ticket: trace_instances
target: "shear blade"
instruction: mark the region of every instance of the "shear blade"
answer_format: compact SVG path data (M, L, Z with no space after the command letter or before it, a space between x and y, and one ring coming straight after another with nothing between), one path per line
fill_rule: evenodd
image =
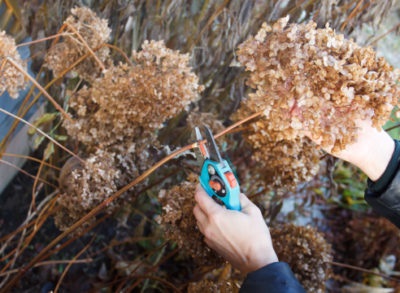
M222 157L221 156L217 145L215 141L212 133L210 129L206 126L204 126L208 149L210 159L217 162L222 163L223 163Z
M210 157L209 154L207 147L203 141L204 140L202 136L199 128L197 127L195 127L196 140L197 140L198 144L198 148L196 152L196 155L200 155L200 153L204 160L204 158L208 158ZM199 156L198 160L200 158Z

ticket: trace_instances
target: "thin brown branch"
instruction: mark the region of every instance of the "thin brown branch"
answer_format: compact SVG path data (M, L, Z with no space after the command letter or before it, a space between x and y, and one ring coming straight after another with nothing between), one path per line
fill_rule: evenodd
M93 242L96 237L97 236L93 236L92 238L86 246L80 251L79 252L68 264L64 270L58 281L56 286L54 290L55 293L58 292L60 286L63 280L70 268L73 264L76 264L77 259L88 249Z
M17 63L12 60L12 59L8 57L7 62L11 64L22 73L23 73L25 77L29 79L39 90L52 104L63 116L65 118L70 121L72 121L71 117L67 114L64 110L50 95L40 84Z
M349 15L343 23L340 28L340 31L343 31L347 26L351 19L354 18L363 2L363 0L359 0L356 6Z
M31 218L26 219L24 223L17 229L10 233L0 238L0 243L5 242L10 242L8 241L23 230L32 226L36 224L34 223L36 222L30 221L34 216L37 212L34 213L34 214L30 216ZM38 208L40 211L41 207L45 206L44 209L45 211L48 207L44 205L48 202L49 202L49 208L53 207L56 200L56 198L53 198L54 193L46 197L46 199L42 200ZM8 257L1 257L0 262L2 262ZM0 253L2 254L4 250L5 249L0 249ZM52 198L52 202L50 200Z
M83 160L77 155L62 145L54 139L48 135L40 129L35 126L29 122L11 113L4 109L0 108L0 112L4 112L3 113L12 117L28 125L33 128L38 132L44 136L55 144L62 149L71 155L77 158L80 162L84 163L84 160Z
M84 39L78 31L72 26L67 24L67 28L72 30L83 44L93 57L99 65L103 73L104 69L105 71L105 66L103 63L97 56Z
M2 159L0 159L0 163L2 163L6 165L10 166L14 168L20 172L34 179L37 177L33 175L24 170L13 164L9 162ZM55 185L43 179L39 178L38 179L38 180L54 188L58 188Z
M141 276L139 280L142 281L146 280L147 279L151 279L156 281L168 287L174 291L172 292L182 292L182 291L170 282L163 278L148 274L149 275L145 275ZM132 288L132 287L128 289L128 292L131 292L129 291L135 287Z
M134 64L132 62L123 50L116 46L111 44L104 44L104 46L108 47L118 52L123 56L126 61L130 66L134 66Z
M43 42L49 40L53 39L58 38L61 36L72 35L68 33L60 33L47 37L43 38L28 42L25 42L17 45L16 47L19 47L31 45Z
M224 10L230 1L231 0L225 0L215 11L208 20L204 27L203 27L193 45L194 47L200 41L201 37L207 29L211 26L214 21ZM190 49L193 50L193 48Z
M32 267L37 267L49 265L66 264L70 264L89 263L93 261L93 259L89 258L86 259L74 260L50 260L37 263ZM19 272L21 269L22 268L18 268L16 269L11 270L1 273L0 272L0 277L2 277Z
M400 283L400 280L387 275L387 274L382 273L371 270L370 270L355 266L333 261L328 261L327 263L332 265L355 270L360 271L366 273L372 274L394 281L398 283Z
M395 125L385 129L383 129L387 132L400 127L400 123L399 123L395 124Z
M16 115L20 117L24 117L29 110L42 94L39 91L39 93L32 103L31 102L27 108L26 105L28 102L34 91L34 86L31 86L23 101L19 107L17 112ZM2 154L2 152L4 152L7 146L7 143L12 134L18 126L19 122L18 120L14 120L12 124L7 130L7 134L5 135L0 143L0 157ZM41 76L42 71L42 67L38 72L37 77Z
M25 159L36 162L40 163L43 161L39 159L34 157L24 155L9 153L3 153L2 156L5 157L12 157ZM43 164L46 166L56 170L59 171L62 169L56 166L51 164L44 161Z
M225 134L230 132L232 130L240 125L241 125L249 121L262 115L264 111L260 111L251 115L246 118L239 121L228 127L224 130L214 136L214 138L217 138Z
M36 197L37 191L36 193L37 188L38 180L42 171L44 164L43 165L44 160L42 160L40 164L39 168L35 177L34 183L32 189L32 196L31 200L30 211L35 210L36 208Z
M379 36L375 38L375 39L370 42L369 42L368 46L375 46L378 41L385 37L389 34L396 30L400 27L400 23L396 25L386 32Z

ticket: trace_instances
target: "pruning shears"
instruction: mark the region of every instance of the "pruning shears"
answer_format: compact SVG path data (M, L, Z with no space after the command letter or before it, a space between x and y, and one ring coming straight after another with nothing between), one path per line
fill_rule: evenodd
M219 151L211 131L207 126L203 126L204 129L206 140L204 140L199 128L195 126L195 129L197 144L201 154L197 153L204 159L202 166L200 176L200 183L210 197L211 197L218 203L227 207L228 209L240 211L241 209L239 197L240 193L240 189L239 184L227 161L222 158Z

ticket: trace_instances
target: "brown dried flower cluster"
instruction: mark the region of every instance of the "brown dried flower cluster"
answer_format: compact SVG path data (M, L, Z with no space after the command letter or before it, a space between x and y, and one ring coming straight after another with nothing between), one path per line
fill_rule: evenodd
M113 194L122 186L127 183L127 178L123 173L121 164L125 163L117 153L111 153L98 149L95 153L89 156L85 161L84 167L77 159L72 158L64 165L59 179L60 183L60 194L57 201L62 208L55 216L55 224L62 230L64 230L106 199ZM111 212L117 205L117 202L112 202L107 207L107 212ZM139 176L137 171L131 168L129 175L133 177Z
M102 46L109 41L110 37L111 31L108 27L108 20L97 17L95 13L86 7L71 9L71 15L65 20L64 24L66 27L62 41L57 43L50 48L46 57L46 62L48 67L53 70L54 75L58 77L68 68L86 54L90 52L87 47L94 51L96 55L101 62L108 62L110 57L109 55L110 51L108 47ZM91 54L87 58L73 69L83 78L87 80L92 80L100 75L101 71L98 63Z
M343 219L343 215L340 215L335 224L332 240L334 249L336 253L335 257L338 261L368 269L378 268L380 260L389 255L394 255L398 261L400 258L400 251L397 244L400 242L400 235L397 227L384 218L379 218L372 216L358 215L352 219L347 218ZM356 279L362 274L351 270L347 274ZM343 229L342 221L346 221L346 227ZM396 271L400 266L397 260Z
M204 280L197 282L190 283L187 290L188 293L199 293L208 292L217 293L221 292L228 293L238 293L240 289L241 283L242 282L235 279L231 279L229 280L216 281L212 280Z
M227 262L220 267L216 268L204 275L202 280L195 282L190 282L186 291L190 293L203 292L216 292L230 293L239 292L241 285L243 282L244 277L239 271L232 268L231 264Z
M186 120L187 126L191 133L194 135L194 128L199 126L201 130L203 125L204 125L210 128L210 129L214 135L221 132L225 130L225 126L224 126L222 121L218 119L216 115L212 113L192 111L188 116ZM234 142L231 141L231 137L227 135L223 135L216 140L216 142L222 152L223 146L233 146Z
M377 58L375 52L370 48L364 48L336 33L331 28L317 29L314 21L306 24L288 24L289 17L281 19L272 26L264 24L256 36L249 39L239 46L238 54L240 62L251 72L248 84L256 90L245 103L252 112L264 111L265 129L273 141L292 140L305 135L306 130L314 140L319 140L323 148L334 147L333 151L340 150L357 138L355 119L372 119L374 127L380 127L388 118L393 106L397 104L399 92L396 82L400 73L393 70L383 58Z
M264 187L268 190L294 190L299 183L310 180L318 173L319 167L319 160L321 153L307 137L297 137L292 140L282 139L277 141L277 136L279 136L279 131L269 129L268 121L264 118L258 120L249 124L249 129L244 134L245 139L250 145L252 149L252 157L256 162L251 169L252 174L250 180L262 181ZM252 114L252 112L245 103L235 115L235 119L240 120ZM252 182L253 185L258 183Z
M102 76L94 75L83 88L70 98L69 105L74 117L73 121L65 120L64 125L69 135L85 145L85 153L90 156L86 160L84 168L77 169L65 179L70 184L58 201L65 211L70 211L70 217L75 219L78 214L90 210L149 167L155 158L151 154L152 148L158 147L157 132L165 121L179 113L199 97L203 87L198 84L198 79L189 66L189 56L166 48L163 41L145 41L141 51L132 53L133 65L120 63L117 67L108 63ZM73 14L65 23L75 28L92 48L99 46L108 40L109 30L106 26L106 21L98 19L89 9L73 9ZM63 50L70 51L78 58L85 53L86 48L74 38L65 38ZM97 69L86 65L80 69L89 74ZM59 217L58 226L62 226L62 217ZM61 55L56 58L72 59ZM78 213L73 209L79 209Z
M306 138L297 138L293 141L285 140L281 140L276 142L268 141L268 136L255 133L248 139L250 140L256 137L258 145L254 147L253 158L261 165L257 166L265 171L265 179L269 184L270 188L284 188L292 191L299 183L311 180L317 174L319 169L320 151L314 147L312 142ZM264 127L259 125L258 131ZM261 122L257 122L257 124L266 124Z
M309 226L298 226L291 224L282 225L284 226L271 228L271 236L274 241L274 248L280 260L288 263L301 284L303 285L307 292L325 292L325 283L330 274L330 267L326 262L332 260L331 251L331 247L326 241L323 235L318 232L313 228Z
M65 122L68 133L87 145L103 148L124 141L134 141L141 137L151 137L155 138L157 129L161 128L163 122L185 109L189 104L197 99L202 88L198 83L198 79L189 66L189 56L166 48L162 41L152 41L143 43L142 51L133 53L134 66L123 64L110 67L101 78L95 80L90 88L84 88L76 95L70 99L70 108L76 112L76 119L72 122Z
M202 127L200 126L204 125L208 126L211 129L214 134L223 131L225 128L221 120L218 120L218 119L215 115L211 113L203 112L192 111L188 116L186 121L189 128L193 129L196 127Z
M26 86L24 74L7 61L7 58L9 58L13 61L19 65L26 71L26 64L22 60L17 50L15 40L11 37L7 35L4 31L0 31L0 96L7 90L12 98L17 98L20 91Z
M176 243L182 250L185 254L191 256L198 265L202 266L207 265L209 266L220 267L224 260L208 247L203 240L203 236L197 227L197 222L193 214L193 208L195 204L194 196L197 184L197 176L193 174L189 179L191 181L186 181L177 186L175 186L168 190L161 190L159 196L159 200L162 206L163 212L159 219L159 223L164 225L166 238Z

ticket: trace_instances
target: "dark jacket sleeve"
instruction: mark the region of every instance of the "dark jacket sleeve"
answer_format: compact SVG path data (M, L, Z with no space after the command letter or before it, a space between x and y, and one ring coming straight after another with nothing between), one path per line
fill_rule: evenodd
M375 182L368 180L368 187L365 193L365 199L372 207L375 211L388 219L400 229L400 174L399 170L400 162L400 142L395 140L395 149L391 159L383 175Z
M297 292L305 293L305 291L293 274L288 264L283 262L275 262L248 274L241 287L240 293L247 293L268 292L275 293L273 292L286 293L299 293Z

